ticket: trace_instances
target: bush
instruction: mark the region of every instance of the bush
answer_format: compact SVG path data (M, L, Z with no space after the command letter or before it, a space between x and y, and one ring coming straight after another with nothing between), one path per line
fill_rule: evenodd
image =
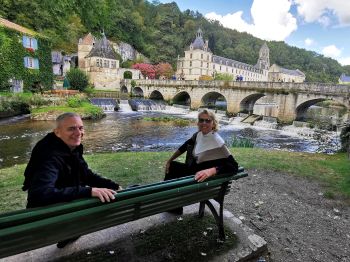
M79 96L72 96L67 99L67 104L69 107L76 108L81 107L86 100L83 98Z
M70 84L71 89L82 91L84 91L88 86L89 82L88 77L86 74L86 73L79 69L75 68L74 68L67 72L66 76Z

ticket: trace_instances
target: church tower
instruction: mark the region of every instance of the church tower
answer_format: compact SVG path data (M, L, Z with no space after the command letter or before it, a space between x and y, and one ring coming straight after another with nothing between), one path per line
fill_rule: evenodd
M266 43L267 42L265 42L260 49L259 54L259 58L257 62L257 67L261 69L268 70L270 66L269 53L269 49Z

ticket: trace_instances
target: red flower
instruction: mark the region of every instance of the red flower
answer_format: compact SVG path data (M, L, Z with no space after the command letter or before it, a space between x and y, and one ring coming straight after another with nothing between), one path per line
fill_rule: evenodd
M34 53L33 52L35 51L34 48L29 47L25 48L30 52Z

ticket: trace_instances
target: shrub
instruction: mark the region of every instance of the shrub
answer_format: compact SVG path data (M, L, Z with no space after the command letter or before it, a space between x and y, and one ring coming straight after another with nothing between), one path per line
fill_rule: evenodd
M88 77L85 72L77 68L74 68L67 72L66 76L70 84L71 89L82 91L83 91L87 88L89 83L88 78Z
M72 96L67 99L67 103L69 107L76 108L81 107L86 100L83 98L79 96Z

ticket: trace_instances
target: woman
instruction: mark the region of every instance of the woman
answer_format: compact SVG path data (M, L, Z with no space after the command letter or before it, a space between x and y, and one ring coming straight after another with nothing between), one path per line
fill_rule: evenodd
M177 178L193 174L195 174L195 180L201 182L210 177L222 173L236 173L238 169L238 165L226 146L224 141L217 132L218 128L218 124L214 113L207 110L204 110L198 114L198 131L175 152L166 163L165 180ZM186 160L185 164L173 161L178 157L185 152L187 150Z

